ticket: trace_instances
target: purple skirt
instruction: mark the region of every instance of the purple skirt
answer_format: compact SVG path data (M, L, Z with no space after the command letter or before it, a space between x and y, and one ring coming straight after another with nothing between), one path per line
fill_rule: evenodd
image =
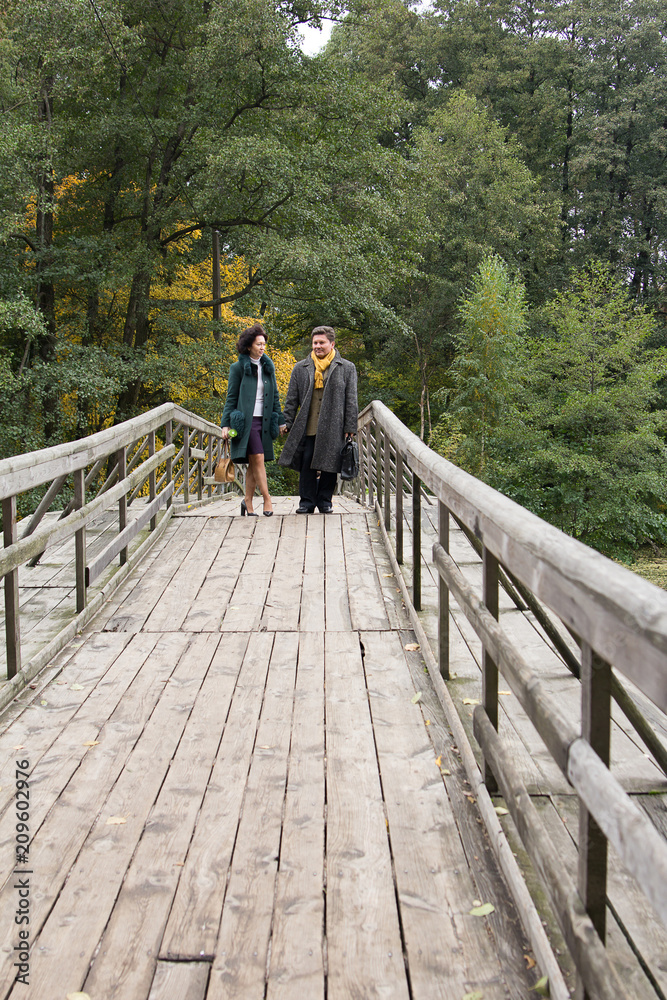
M251 428L249 436L246 454L248 455L260 454L264 455L264 448L262 442L262 437L261 433L262 427L262 416L253 416Z

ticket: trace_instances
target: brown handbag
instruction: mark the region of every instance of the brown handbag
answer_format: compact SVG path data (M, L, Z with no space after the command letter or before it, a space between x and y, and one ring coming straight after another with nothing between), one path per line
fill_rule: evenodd
M214 471L214 477L217 483L230 483L235 481L235 466L231 459L229 441L225 440L223 443L221 457Z

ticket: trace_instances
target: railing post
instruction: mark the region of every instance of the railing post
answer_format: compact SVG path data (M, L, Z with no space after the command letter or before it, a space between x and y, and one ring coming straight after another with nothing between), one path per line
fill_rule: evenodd
M77 613L85 609L87 601L86 576L86 529L85 525L75 532L75 567L76 589L76 607ZM85 469L80 469L73 472L74 490L74 509L81 509L85 504Z
M200 502L203 498L203 472L202 459L197 459L197 497ZM199 431L197 435L197 446L200 451L203 450L203 432Z
M357 433L359 452L359 473L357 489L359 502L365 505L366 501L366 484L365 463L366 459L365 450L365 437L364 430Z
M582 699L582 736L608 768L610 760L611 718L611 666L593 651L588 643L583 642L581 671ZM578 880L579 892L588 913L603 943L606 936L606 898L608 843L606 838L582 801L579 801L579 841ZM588 996L580 982L577 987L577 996L583 998Z
M213 438L210 432L208 435L207 458L207 478L211 478L213 475ZM207 489L207 494L208 498L211 498L213 493L213 488L211 484L208 484Z
M391 467L390 444L389 437L385 433L384 450L384 522L386 530L389 531L391 527Z
M383 499L383 489L386 485L383 483L382 466L382 432L377 422L375 425L375 456L376 478L376 486L377 502L381 508Z
M421 611L421 480L413 471L412 480L412 547L413 551L412 592L412 602L416 611Z
M498 667L483 646L482 655L482 702L490 722L497 731L498 728ZM483 601L487 609L494 618L498 619L499 611L499 569L497 560L484 545L482 552L483 574ZM494 794L497 790L496 780L490 767L485 760L484 765L484 781L489 792Z
M156 478L155 469L148 475L149 489L149 502L152 502L156 496ZM150 431L148 437L148 454L149 458L155 454L156 436L154 431ZM149 526L149 531L154 531L157 524L157 514L151 518Z
M373 462L371 448L371 425L370 423L365 427L366 443L366 454L368 466L368 504L372 509L374 506L374 489Z
M122 481L126 477L127 471L127 449L124 447L118 450L117 455L118 481ZM119 501L119 532L123 531L127 524L127 495L125 492ZM124 565L127 561L128 551L127 546L120 550L120 565Z
M183 427L183 502L188 505L190 496L189 492L190 454L190 430L188 426L184 424Z
M396 535L395 539L396 549L396 558L399 565L403 564L403 476L403 457L397 447L396 454Z
M19 590L18 566L5 575L4 580L7 669L7 678L9 679L16 675L21 669ZM16 496L11 496L3 499L2 503L4 546L8 547L17 541L16 514Z
M438 634L439 667L441 675L444 679L449 679L450 675L449 660L449 590L440 572L438 578L439 603ZM438 504L439 520L438 540L440 544L447 553L449 553L449 509L440 500Z
M165 446L167 447L171 445L173 440L173 424L171 418L165 422ZM168 484L173 481L173 460L170 456L166 461L165 480L167 485ZM170 496L167 501L167 508L171 507L172 497Z

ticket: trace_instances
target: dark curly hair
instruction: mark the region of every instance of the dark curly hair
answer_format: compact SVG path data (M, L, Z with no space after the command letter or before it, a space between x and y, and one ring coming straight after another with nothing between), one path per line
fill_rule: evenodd
M251 347L255 339L259 336L263 336L268 344L268 337L264 329L261 324L257 323L244 330L240 335L236 345L237 352L240 354L248 354Z

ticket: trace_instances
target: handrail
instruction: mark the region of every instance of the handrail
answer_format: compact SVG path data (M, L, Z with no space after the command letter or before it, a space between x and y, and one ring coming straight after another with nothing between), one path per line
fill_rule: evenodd
M211 476L222 445L221 427L170 402L161 406L85 438L0 460L0 498L2 502L4 548L0 553L0 573L4 578L5 604L5 634L8 684L0 688L0 705L5 704L73 634L71 621L45 649L22 666L18 581L19 570L26 564L34 565L48 546L75 537L76 591L76 613L73 620L82 627L99 604L99 592L90 605L88 590L118 555L119 567L103 587L105 595L117 586L128 572L124 568L136 563L166 527L175 499L188 505L195 496L198 502L224 490ZM86 526L115 504L118 508L118 530L114 538L91 560L86 549ZM17 526L17 496L49 483L48 489L20 538ZM74 488L74 499L66 504L59 519L43 525L41 519L71 476ZM128 519L128 507L139 494L147 494L148 504L136 517ZM148 537L129 547L148 524ZM86 501L86 490L92 489L94 495ZM189 447L193 436L198 447ZM176 438L183 440L179 451Z
M667 927L667 843L610 773L611 696L622 694L638 716L639 712L611 668L624 674L661 710L667 713L667 593L563 533L435 453L379 401L373 401L359 416L358 428L361 447L360 499L376 508L388 542L393 512L396 534L395 568L403 562L403 494L407 478L412 496L413 554L412 586L413 622L421 604L421 500L425 486L438 503L439 527L432 557L439 579L439 636L436 669L445 680L449 675L449 601L452 594L482 641L482 698L473 715L474 732L482 750L484 783L491 794L499 788L536 869L541 875L575 963L585 997L623 997L626 993L604 956L608 838ZM559 767L580 798L580 855L576 898L557 877L550 859L557 856L497 731L499 672L518 699ZM556 615L580 645L581 663L577 662L582 692L581 729L564 716L544 692L539 678L498 622L498 587L515 585L514 597L543 605ZM450 514L478 542L483 568L482 597L471 587L448 553Z

